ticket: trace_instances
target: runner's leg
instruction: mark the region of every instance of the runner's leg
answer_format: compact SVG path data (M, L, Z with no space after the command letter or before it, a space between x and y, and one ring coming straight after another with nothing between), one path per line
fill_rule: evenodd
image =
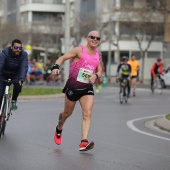
M133 92L137 91L136 90L136 78L133 78L132 80L132 84Z
M79 101L82 108L82 113L83 117L82 124L82 135L81 140L86 139L88 138L89 128L90 130L91 116L92 110L94 102L94 96L92 95L84 95L86 96L82 96Z
M73 112L76 102L77 101L70 101L65 94L65 105L64 110L61 114L61 117L58 123L57 129L62 130L62 128L66 120Z

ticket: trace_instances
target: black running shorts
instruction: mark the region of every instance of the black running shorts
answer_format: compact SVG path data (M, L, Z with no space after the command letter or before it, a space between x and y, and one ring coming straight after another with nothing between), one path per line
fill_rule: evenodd
M137 76L132 76L131 79L137 78Z
M94 95L94 92L93 87L83 89L79 89L73 90L66 87L63 89L63 93L65 93L67 97L70 101L78 101L82 96L89 95Z

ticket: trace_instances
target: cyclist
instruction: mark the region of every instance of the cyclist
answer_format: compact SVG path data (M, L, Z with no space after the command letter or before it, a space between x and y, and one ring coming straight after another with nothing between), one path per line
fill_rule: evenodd
M124 56L122 58L122 62L118 65L116 75L116 79L119 79L118 75L119 77L119 72L121 69L121 76L120 76L121 78L120 85L121 83L123 80L123 79L127 79L128 94L128 98L130 94L130 82L131 72L131 68L130 64L126 63L128 62L128 57Z
M17 99L22 89L22 84L24 81L25 80L28 69L28 57L27 53L23 50L22 43L19 39L14 39L11 44L11 46L4 48L0 54L0 109L1 107L2 100L6 85L4 80L6 80L9 78L11 78L14 85L12 100L12 110L16 110L17 108Z
M160 74L164 75L163 70L163 66L162 61L159 57L156 62L156 63L153 64L151 70L151 89L152 89L154 78L156 78L158 75L158 78L160 78L159 74Z

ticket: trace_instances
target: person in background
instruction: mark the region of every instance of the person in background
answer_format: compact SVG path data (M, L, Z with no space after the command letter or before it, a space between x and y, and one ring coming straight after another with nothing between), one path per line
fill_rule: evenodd
M60 113L59 118L58 124L57 124L54 136L54 140L56 144L61 145L62 141L63 126L68 117L72 115L74 109L77 101L80 103L82 110L82 117L81 141L79 147L79 151L87 151L94 148L94 141L88 141L88 135L90 128L91 119L92 111L94 103L94 94L93 85L97 79L102 76L102 72L101 61L97 47L100 42L100 33L96 31L92 31L88 33L86 39L87 43L84 47L84 44L74 48L70 51L57 59L54 66L52 68L52 75L56 75L60 73L59 67L67 60L71 59L70 69L69 76L63 91L65 94L65 105L62 113Z
M45 67L42 59L40 59L39 62L35 63L36 67L36 79L40 80L39 81L39 84L43 84L44 76L44 67Z
M162 61L159 57L156 62L156 63L153 64L151 70L151 88L152 90L153 82L154 79L157 75L160 79L159 74L165 75L164 74Z
M51 70L52 64L50 59L48 59L45 67L44 68L45 74L44 75L44 79L47 83L47 85L54 85L55 82L58 82L58 84L61 77L61 74L53 76L51 73Z
M0 54L0 107L1 109L2 100L6 85L5 80L8 80L6 79L11 78L14 85L13 91L12 102L12 110L16 110L17 108L17 99L22 89L22 85L25 80L28 69L28 56L27 52L23 50L22 44L21 40L17 39L14 39L11 44L11 46L4 48Z
M47 83L48 86L49 84L52 79L51 70L52 64L50 59L48 59L46 64L44 68L44 73L45 71L44 75L44 79Z
M36 68L35 64L31 58L28 62L28 66L27 79L28 85L30 85L32 81L35 81Z
M131 58L128 62L129 65L130 63L131 69L131 82L133 93L134 98L136 95L136 84L137 78L139 71L140 66L138 60L137 62L136 57L133 53L131 56Z
M103 79L101 76L100 78L96 80L95 85L96 83L96 93L99 93L102 87ZM101 62L102 68L102 75L105 74L105 70L103 61ZM99 54L102 59L102 53L100 52Z

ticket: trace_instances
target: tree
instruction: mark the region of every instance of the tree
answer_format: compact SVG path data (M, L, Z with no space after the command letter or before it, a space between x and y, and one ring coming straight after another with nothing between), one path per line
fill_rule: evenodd
M23 35L21 32L20 28L17 25L8 23L3 25L2 26L0 29L0 47L4 48L6 46L10 44L12 40L16 38L19 39L24 40Z
M125 7L126 8L122 8L121 16L121 20L125 21L126 25L125 29L130 30L129 35L137 41L140 50L140 54L142 59L142 67L141 82L145 81L144 80L145 57L145 55L156 36L158 36L162 37L161 41L163 41L163 24L161 24L165 21L163 20L165 13L166 12L162 9L165 9L166 0L162 0L161 2L158 0L151 0L149 1L145 1L149 3L148 4L144 4L143 8L137 8L139 9L133 8L133 9ZM144 47L144 41L146 45Z

